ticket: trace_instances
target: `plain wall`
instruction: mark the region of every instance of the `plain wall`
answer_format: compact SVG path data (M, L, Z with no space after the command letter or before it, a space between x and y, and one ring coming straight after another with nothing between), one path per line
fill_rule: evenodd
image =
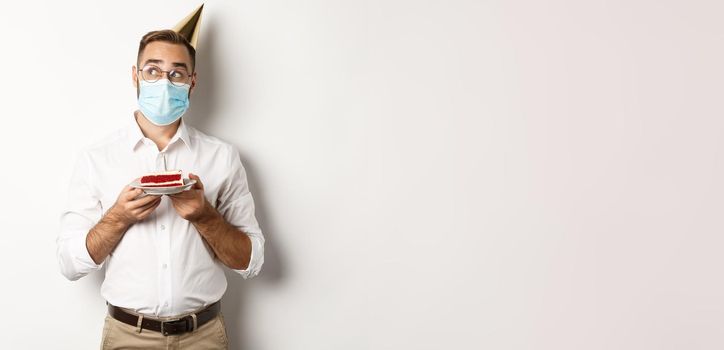
M234 349L719 349L724 348L723 177L724 5L721 1L614 0L610 1L402 1L271 1L207 1L199 40L198 87L185 118L194 127L238 146L257 206L257 218L267 238L266 262L259 276L249 281L231 273L223 304ZM106 309L98 289L103 276L97 273L71 283L59 273L55 251L59 219L75 155L83 147L124 124L136 107L131 71L140 37L151 30L171 27L199 4L195 1L16 1L0 10L0 73L1 230L0 347L7 349L97 349Z

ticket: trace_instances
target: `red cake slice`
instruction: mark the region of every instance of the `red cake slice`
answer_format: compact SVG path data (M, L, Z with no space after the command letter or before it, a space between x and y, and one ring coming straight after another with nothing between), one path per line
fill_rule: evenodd
M182 172L181 170L173 170L164 172L150 173L145 175L141 177L140 182L142 187L175 187L183 185Z

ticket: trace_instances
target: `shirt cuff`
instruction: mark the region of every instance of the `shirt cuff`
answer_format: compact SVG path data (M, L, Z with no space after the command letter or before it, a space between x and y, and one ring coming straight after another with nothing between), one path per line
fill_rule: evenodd
M246 269L242 270L238 269L232 269L241 275L244 279L248 279L253 277L257 275L260 271L263 264L264 258L264 240L261 236L261 234L246 234L250 238L251 244L251 255L249 264Z
M86 239L87 233L84 235L80 235L71 239L68 243L68 247L73 258L74 264L78 266L77 270L83 272L84 275L91 271L101 268L104 264L105 260L100 264L96 264L93 260L88 251L86 243Z

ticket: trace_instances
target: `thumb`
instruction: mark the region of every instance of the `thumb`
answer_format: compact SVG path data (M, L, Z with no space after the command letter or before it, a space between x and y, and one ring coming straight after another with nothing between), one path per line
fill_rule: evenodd
M194 188L197 189L204 189L203 184L201 181L200 177L192 173L189 173L189 178L193 179L197 182L194 184Z

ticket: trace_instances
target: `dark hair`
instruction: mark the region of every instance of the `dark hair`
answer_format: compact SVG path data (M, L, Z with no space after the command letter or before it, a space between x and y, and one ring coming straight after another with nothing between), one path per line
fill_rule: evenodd
M195 55L196 51L190 44L187 39L175 31L166 29L166 30L151 31L144 35L141 40L139 46L137 58L137 66L141 64L139 62L142 52L149 43L157 41L161 41L176 44L183 44L187 49L191 58L191 70L193 73L195 66Z

